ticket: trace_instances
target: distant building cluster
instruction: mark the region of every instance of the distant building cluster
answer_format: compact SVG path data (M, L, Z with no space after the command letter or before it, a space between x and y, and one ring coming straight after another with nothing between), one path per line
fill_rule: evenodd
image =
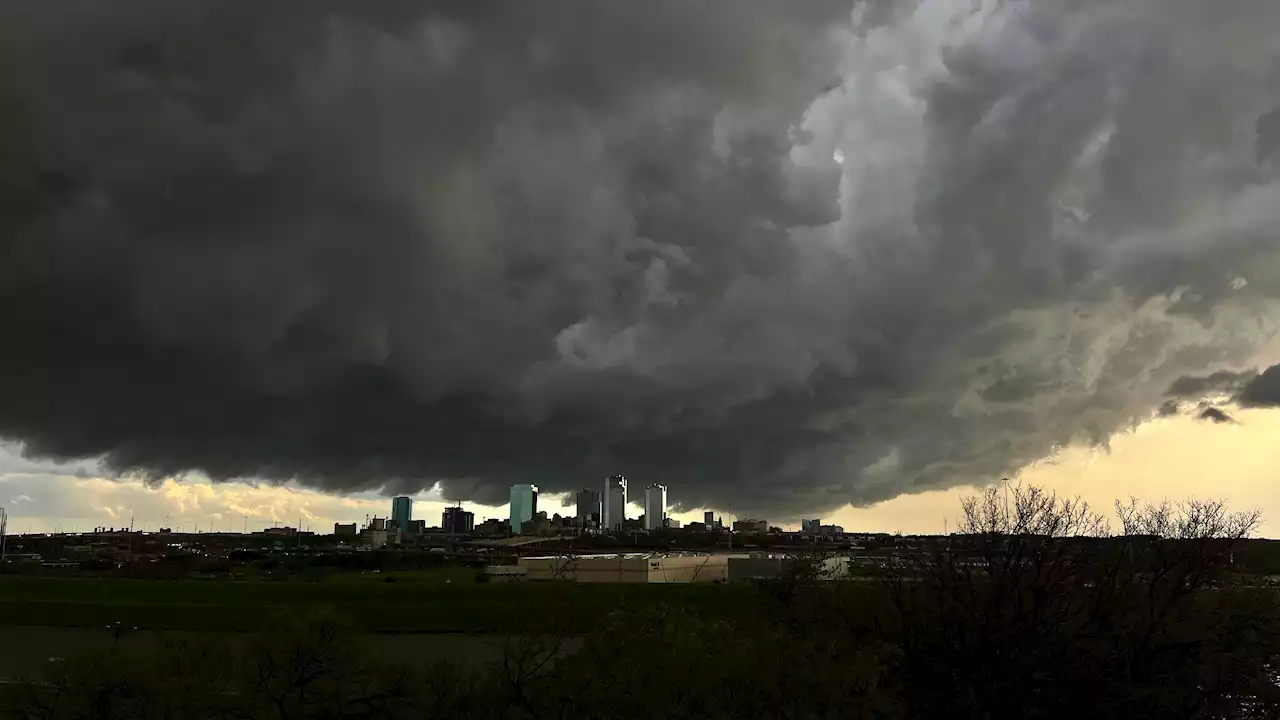
M644 511L636 518L628 518L629 482L623 474L606 476L600 489L585 488L574 495L574 513L569 516L552 515L538 509L538 486L529 484L512 485L510 492L509 527L512 535L540 535L565 533L609 535L684 529L688 533L721 533L727 531L747 534L783 532L762 519L745 518L727 523L713 511L705 511L702 521L684 524L668 515L668 486L657 482L646 485L639 503ZM802 520L802 533L813 536L842 534L844 530L838 526L822 525L820 519Z
M730 549L735 543L732 534L753 535L777 534L783 532L762 519L744 518L727 523L713 511L706 511L701 522L682 523L669 515L668 486L658 482L648 483L638 503L643 511L638 517L628 517L628 478L620 474L607 476L598 488L585 488L574 495L573 514L551 514L539 508L539 487L534 484L511 485L507 518L489 518L477 524L475 514L458 504L444 508L439 527L428 527L426 520L414 518L414 502L410 496L393 497L388 517L366 517L363 524L335 522L331 536L344 548L371 549L407 545L428 546L439 542L460 543L520 538L560 540L598 535L596 542L618 542L620 537L632 542L655 533L681 532L678 537L694 538L700 534L729 534ZM317 534L298 528L274 526L254 534L300 548L302 538L315 538ZM819 519L802 520L802 536L843 536L843 527L822 525ZM0 558L4 557L3 525L0 521ZM158 533L167 535L173 531L164 526Z
M367 518L364 527L360 528L354 523L335 523L334 533L340 540L351 541L358 545L366 548L375 549L403 543L407 539L425 534L428 528L425 520L413 518L413 500L406 495L393 498L390 518L379 517Z
M474 513L465 510L460 506L446 508L443 513L441 526L444 532L448 534L465 535L474 531Z
M667 487L661 484L654 483L645 488L643 500L644 515L630 520L627 516L628 496L628 479L620 474L606 477L600 490L585 488L574 495L574 515L565 517L557 515L549 518L545 511L537 511L537 485L512 485L510 493L510 526L514 534L536 535L551 531L570 531L605 534L678 528L680 524L667 516Z
M822 560L822 577L860 576L903 565L908 556L928 551L933 540L874 534L851 535L814 517L802 520L799 532L785 532L756 517L723 518L710 510L683 526L668 514L668 486L649 482L637 504L644 512L628 518L628 478L611 474L599 486L574 493L572 513L550 515L539 507L539 486L532 484L511 485L509 516L476 522L475 515L457 503L443 509L439 527L428 528L425 520L414 518L414 502L408 495L392 498L389 517L366 517L364 523L335 523L330 537L292 527L270 527L256 533L175 533L166 526L154 533L98 528L91 536L58 534L26 537L11 545L0 561L58 571L131 567L130 572L156 573L152 563L177 558L203 572L245 573L257 561L267 573L270 567L296 565L301 557L324 558L323 567L361 566L361 552L395 548L398 560L427 565L446 562L485 568L478 576L485 581L562 580L585 582L700 583L735 582L780 576L809 551ZM364 562L386 562L386 558L371 557Z
M628 478L618 473L605 478L600 489L585 488L574 495L574 513L568 516L552 515L538 509L538 486L530 484L511 485L508 526L511 535L584 534L608 535L683 529L688 533L725 532L751 534L783 532L762 519L746 518L732 521L728 524L713 511L705 511L702 521L684 524L668 515L668 486L654 482L645 487L640 504L644 512L635 518L628 518L629 488ZM844 534L844 529L834 525L822 525L820 519L804 519L801 534L817 536Z
M654 481L644 487L642 497L636 499L642 511L637 517L629 517L629 481L625 475L615 474L604 478L597 488L585 488L574 494L572 514L550 514L539 507L539 485L529 483L510 486L507 518L490 518L477 523L475 515L458 504L444 508L439 527L428 527L425 520L413 518L413 498L401 496L392 499L389 517L368 517L362 526L355 523L334 523L333 535L340 541L371 549L414 542L426 535L479 538L610 536L630 536L680 530L688 536L706 533L752 535L775 534L783 532L762 519L742 518L727 522L713 511L705 511L701 520L684 524L669 515L668 486ZM806 519L801 521L801 534L807 536L835 536L844 534L844 528L832 525L823 525L819 519ZM293 532L289 527L271 530L277 533Z
M909 555L928 551L927 541L878 534L846 535L844 529L812 517L802 520L800 532L786 532L757 517L726 518L706 510L699 520L682 524L669 515L669 487L659 482L646 483L634 509L628 506L629 479L619 474L603 478L601 484L574 493L571 512L550 514L539 506L540 488L534 484L511 485L508 516L480 521L459 503L444 508L437 528L414 516L414 500L407 495L393 498L388 517L366 517L364 523L334 523L332 535L323 536L298 527L275 526L251 533L214 533L175 533L166 526L154 533L98 528L91 535L59 534L25 537L12 543L0 561L52 571L100 570L107 567L145 574L187 572L239 576L253 572L329 572L328 568L376 566L387 561L424 567L447 562L479 568L477 579L490 582L533 580L568 580L584 582L705 583L746 581L781 575L808 551L823 559L823 577L873 573L901 565Z

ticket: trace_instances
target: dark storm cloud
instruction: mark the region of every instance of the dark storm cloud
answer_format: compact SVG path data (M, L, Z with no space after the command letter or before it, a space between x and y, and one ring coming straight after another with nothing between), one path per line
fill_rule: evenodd
M1259 160L1263 162L1273 162L1280 153L1280 106L1278 106L1260 117L1256 124L1257 141L1256 147Z
M1240 373L1222 372L1200 378L1192 377L1179 378L1169 389L1169 395L1178 397L1195 398L1211 395L1230 395L1232 401L1245 407L1273 407L1280 406L1280 365L1273 365L1265 370Z
M1215 423L1216 424L1234 424L1236 421L1227 413L1219 408L1208 406L1202 408L1197 416L1198 419Z
M1214 395L1230 395L1233 402L1245 407L1273 407L1280 406L1280 366L1272 366L1260 372L1256 371L1236 372L1224 371L1203 377L1189 376L1178 379L1169 389L1168 395L1182 398L1193 399ZM1168 402L1173 404L1176 413L1177 400Z
M1180 378L1171 385L1166 394L1174 398L1197 399L1213 394L1237 392L1259 374L1255 371L1237 372L1221 371L1204 377L1188 376Z
M23 441L33 457L102 457L113 470L298 480L320 488L412 490L443 480L445 497L500 503L513 480L569 491L614 471L670 484L672 501L788 515L997 477L1073 441L1100 442L1153 410L1175 379L1238 365L1273 334L1280 269L1271 232L1280 204L1260 154L1262 118L1280 98L1271 33L1280 11L1264 2L1035 2L975 13L970 3L734 0L641 2L279 2L253 5L193 0L40 3L7 0L0 58L0 185L4 206L0 254L0 434Z
M1252 378L1248 383L1244 385L1236 399L1241 404L1248 407L1275 407L1280 406L1280 366L1272 366Z

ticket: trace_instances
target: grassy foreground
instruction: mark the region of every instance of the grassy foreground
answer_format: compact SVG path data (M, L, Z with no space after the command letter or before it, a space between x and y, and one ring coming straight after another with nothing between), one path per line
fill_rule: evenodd
M366 632L429 632L514 633L546 628L561 631L585 631L605 615L620 608L642 610L660 603L720 617L739 617L757 606L757 594L748 586L539 583L477 583L471 570L448 569L425 572L334 576L322 581L140 580L109 578L0 577L0 624L70 627L98 627L114 623L152 630L255 631L281 615L324 607Z

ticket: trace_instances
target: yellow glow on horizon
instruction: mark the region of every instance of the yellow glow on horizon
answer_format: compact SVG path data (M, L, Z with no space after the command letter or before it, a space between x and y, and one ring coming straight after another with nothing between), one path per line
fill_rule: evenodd
M1021 481L1069 496L1079 495L1099 511L1111 517L1116 500L1181 501L1196 498L1224 499L1235 510L1262 509L1264 521L1258 532L1263 537L1280 537L1280 488L1276 483L1280 462L1280 412L1261 410L1230 410L1237 424L1215 424L1184 417L1158 419L1112 439L1110 452L1076 447L1068 448L1053 460L1028 467L1017 476ZM843 508L823 521L843 525L848 530L914 533L937 533L955 525L961 498L974 492L971 487L903 496L866 508Z
M1052 460L1024 469L1018 479L1069 496L1079 495L1101 512L1110 516L1116 500L1177 501L1193 498L1221 498L1236 510L1260 508L1264 516L1259 535L1280 538L1280 441L1280 411L1230 410L1237 424L1214 424L1183 416L1156 420L1112 439L1110 452L1068 447ZM8 505L12 531L47 531L58 527L127 526L132 517L138 529L146 522L154 528L167 517L174 526L241 530L247 517L251 529L274 524L293 525L301 522L320 532L338 522L362 522L366 515L389 516L391 499L366 495L336 496L292 485L225 483L169 479L151 487L137 481L55 475L36 477L0 476L0 499ZM823 523L843 525L849 531L920 533L940 533L954 528L962 498L974 492L973 488L954 488L898 497L867 508L846 507L823 515ZM436 527L445 503L432 499L415 499L414 516ZM544 507L549 513L570 513L571 496L547 495ZM506 517L506 508L467 504L479 522L488 517ZM701 521L702 510L671 514L682 522ZM798 522L767 518L788 528ZM640 510L631 507L628 515L638 516ZM59 508L55 518L47 507Z

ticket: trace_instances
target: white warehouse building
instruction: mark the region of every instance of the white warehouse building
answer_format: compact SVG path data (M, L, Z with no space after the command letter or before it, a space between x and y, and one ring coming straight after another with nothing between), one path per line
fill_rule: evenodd
M710 583L725 582L728 578L728 557L719 555L627 553L599 555L521 557L518 562L528 580L559 580L604 583Z

